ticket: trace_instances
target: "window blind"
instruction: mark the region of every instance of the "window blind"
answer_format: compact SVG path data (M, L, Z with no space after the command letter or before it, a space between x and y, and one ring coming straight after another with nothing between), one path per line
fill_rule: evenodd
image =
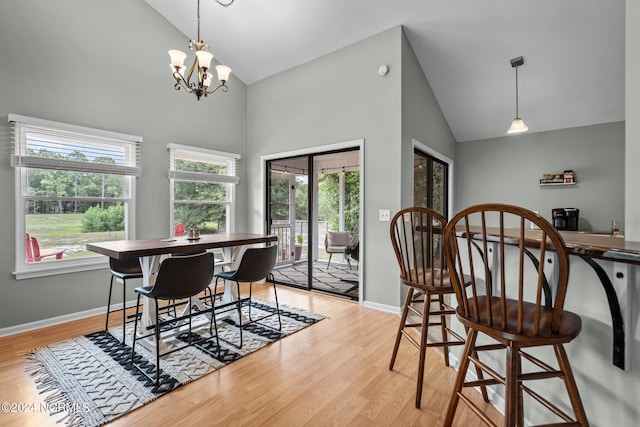
M10 114L8 120L12 123L14 143L10 166L95 173L140 176L141 172L140 161L140 149L141 137L28 117Z
M240 155L212 150L175 144L168 145L170 163L169 168L169 178L180 181L187 181L213 183L226 183L239 184L238 166ZM227 175L213 173L183 170L178 169L176 165L176 160L182 160L187 162L200 163L224 164L227 169Z

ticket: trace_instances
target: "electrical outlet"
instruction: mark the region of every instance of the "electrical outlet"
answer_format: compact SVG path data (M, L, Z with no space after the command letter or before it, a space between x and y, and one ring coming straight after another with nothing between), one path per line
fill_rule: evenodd
M380 209L379 212L379 221L390 221L390 210L388 209Z

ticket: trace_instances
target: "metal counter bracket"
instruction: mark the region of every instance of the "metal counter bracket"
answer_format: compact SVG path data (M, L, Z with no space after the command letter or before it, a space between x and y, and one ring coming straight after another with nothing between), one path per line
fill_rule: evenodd
M624 325L631 325L631 301L630 290L633 277L634 266L629 264L613 262L613 283L609 278L603 268L591 258L586 256L579 256L595 271L603 286L607 298L612 319L613 337L613 364L623 370L630 370L631 353L630 355L631 346L625 344L628 342L633 342L630 333L630 328Z

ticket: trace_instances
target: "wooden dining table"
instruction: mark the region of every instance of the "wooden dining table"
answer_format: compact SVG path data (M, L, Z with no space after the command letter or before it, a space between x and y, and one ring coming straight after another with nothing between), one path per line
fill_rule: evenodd
M276 241L278 236L239 232L233 233L209 234L203 234L197 239L190 239L186 237L161 238L134 240L105 241L85 244L88 250L120 260L125 259L138 258L141 266L143 286L152 286L155 281L155 276L163 258L174 254L197 253L212 249L223 249L225 261L229 261L233 269L243 247L251 245L268 244ZM141 331L147 331L154 326L155 321L151 313L155 313L155 301L151 298L144 298L144 308L141 320ZM239 298L235 286L225 282L225 289L222 297L223 303L232 302ZM139 342L150 350L155 352L155 346L159 344L162 351L163 343L155 343L155 338L152 334ZM196 305L202 305L197 297L194 301ZM140 336L149 334L136 331ZM203 311L205 307L200 307Z
M640 242L628 241L621 235L583 231L560 231L570 255L577 256L590 266L596 274L604 289L612 321L613 336L612 363L619 368L625 370L631 370L631 346L626 343L633 343L632 312L632 304L631 293L634 282L635 266L640 264ZM538 246L542 238L542 231L534 229L526 229L524 235L525 245ZM554 253L549 253L545 262L545 271L550 283L553 282L555 264ZM505 228L504 232L513 244L518 244L520 237L518 228ZM501 232L498 227L486 227L489 242ZM613 271L610 278L605 269L596 261L609 261L613 263ZM481 226L470 226L469 231L478 237L481 232ZM492 254L487 254L494 257L497 253L496 249L491 249ZM456 230L462 235L465 231L461 228Z

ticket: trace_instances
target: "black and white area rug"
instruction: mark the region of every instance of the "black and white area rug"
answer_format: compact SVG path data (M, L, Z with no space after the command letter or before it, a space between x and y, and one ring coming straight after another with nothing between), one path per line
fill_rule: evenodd
M239 349L221 340L219 353L214 341L205 343L213 353L215 357L193 345L160 358L161 383L158 388L133 366L130 359L133 324L129 324L126 333L125 345L121 345L122 327L118 326L107 332L101 331L32 350L29 355L28 372L33 376L38 387L45 396L44 405L59 422L76 426L100 426L141 406L146 404L184 384L188 383L225 366L284 337L322 320L323 316L280 304L282 330L278 331L256 323L243 326L243 347ZM218 321L218 336L234 343L239 343L239 329L232 321ZM155 379L155 354L136 344L138 363L148 368L148 373ZM256 318L275 311L275 303L252 299L252 316ZM187 331L164 340L169 348L184 345ZM195 326L192 333L198 335L210 333L208 320L199 329ZM260 322L277 328L277 315Z

